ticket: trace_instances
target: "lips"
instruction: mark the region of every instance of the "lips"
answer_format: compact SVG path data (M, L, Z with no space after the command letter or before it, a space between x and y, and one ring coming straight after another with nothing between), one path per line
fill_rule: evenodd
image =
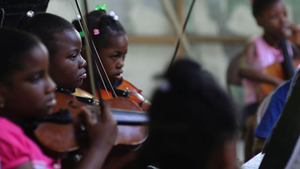
M123 71L115 75L115 77L117 80L121 80Z
M57 101L54 96L50 96L52 97L46 102L46 106L49 107L54 107L56 105Z
M83 79L87 78L87 75L85 70L84 69L84 73L80 74L79 79Z

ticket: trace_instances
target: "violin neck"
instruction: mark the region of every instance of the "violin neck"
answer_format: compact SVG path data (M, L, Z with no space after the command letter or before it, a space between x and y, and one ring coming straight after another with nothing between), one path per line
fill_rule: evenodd
M134 111L130 111L118 109L111 109L112 114L117 123L121 125L136 125L147 124L149 122L149 118L147 114L144 112Z

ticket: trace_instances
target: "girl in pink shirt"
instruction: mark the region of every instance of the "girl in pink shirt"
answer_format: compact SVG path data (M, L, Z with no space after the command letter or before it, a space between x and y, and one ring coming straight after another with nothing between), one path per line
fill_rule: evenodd
M255 113L259 103L257 95L257 88L260 83L267 83L273 85L278 86L285 81L262 73L261 71L265 68L275 63L283 62L283 55L280 46L280 40L284 38L287 29L292 29L292 35L288 39L295 44L291 47L287 48L291 56L292 52L296 58L299 54L298 49L300 46L300 32L295 25L291 24L287 16L287 9L283 0L253 0L252 10L258 25L263 28L264 32L263 36L251 40L249 44L247 45L243 56L241 60L239 71L240 76L243 78L244 92L244 99L245 107L243 115L248 127L246 125L246 138L245 161L249 160L253 155L251 144L254 142L253 133L255 129L251 128L256 125L249 119L255 119Z
M0 169L7 169L13 168L22 169L50 169L61 168L59 160L54 160L43 153L36 143L26 136L20 127L24 125L24 119L41 117L50 113L51 109L56 103L56 101L54 93L56 86L48 74L48 52L45 46L36 38L28 34L21 31L16 31L8 29L0 29L1 62L0 63ZM111 115L109 110L105 109L103 113L103 117L96 123L92 120L87 110L83 109L85 125L90 143L85 152L84 156L76 168L89 169L101 168L107 155L115 142L117 131L116 124Z

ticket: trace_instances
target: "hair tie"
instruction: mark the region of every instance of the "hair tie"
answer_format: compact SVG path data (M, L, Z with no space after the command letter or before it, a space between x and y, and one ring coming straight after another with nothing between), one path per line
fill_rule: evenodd
M76 16L76 20L79 20L77 21L81 20L81 16L79 14Z
M32 17L34 16L34 11L30 10L26 13L26 16L31 18Z
M114 20L118 20L120 18L114 13L116 12L112 11L108 14L113 17Z
M106 4L102 4L100 7L100 5L96 5L95 9L96 11L101 10L106 10L107 6L106 8Z
M158 87L158 90L164 93L165 93L169 92L171 88L171 84L170 84L169 80L168 80L164 78L160 80L160 83Z
M82 31L81 31L79 33L82 38L86 37L84 36L84 32Z
M98 29L94 29L93 32L94 35L99 35L100 34L100 30ZM79 33L82 38L86 37L85 36L83 31L80 31Z
M94 30L93 29L94 35L99 35L100 34L100 30L99 29L95 29Z

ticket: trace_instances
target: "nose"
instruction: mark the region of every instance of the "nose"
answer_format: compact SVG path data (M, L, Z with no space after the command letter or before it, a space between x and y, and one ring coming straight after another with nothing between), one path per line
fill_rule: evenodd
M87 64L86 60L80 55L79 58L79 68L82 68L86 66Z
M56 84L55 83L49 75L47 75L46 90L47 94L48 93L54 92L56 88Z
M124 65L124 57L120 57L122 58L118 59L117 65L117 69L118 67L119 69L123 67Z

